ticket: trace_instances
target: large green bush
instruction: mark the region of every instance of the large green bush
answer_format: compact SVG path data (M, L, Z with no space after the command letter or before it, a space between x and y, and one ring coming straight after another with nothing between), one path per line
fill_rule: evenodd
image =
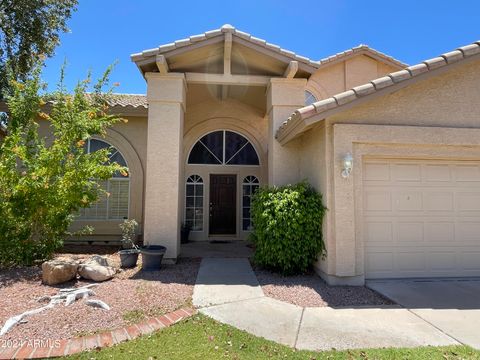
M306 181L298 184L279 187L260 188L254 195L251 214L254 228L252 239L255 245L254 261L261 266L289 275L307 271L319 255L323 255L325 251L322 235L322 222L326 209L322 203L322 197Z
M47 105L41 93L43 86L40 80L41 67L37 66L33 74L23 82L12 81L12 94L6 98L9 110L8 123L8 135L0 145L0 267L16 265L30 265L48 258L63 244L63 240L68 234L69 227L79 210L95 202L103 190L99 187L99 181L111 178L115 172L119 171L126 175L126 169L109 160L110 149L103 149L90 154L85 151L85 142L93 136L105 136L107 128L120 121L119 116L108 114L107 97L101 90L107 84L109 69L94 87L94 92L87 95L87 86L90 80L79 83L72 94L68 93L61 82L59 90L49 96L51 102ZM38 121L42 118L49 121L54 139L48 142L38 133Z

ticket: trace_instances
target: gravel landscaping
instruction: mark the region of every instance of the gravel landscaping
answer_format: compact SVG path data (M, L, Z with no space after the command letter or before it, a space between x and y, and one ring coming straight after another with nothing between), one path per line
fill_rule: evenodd
M81 299L67 307L62 304L38 314L26 318L27 322L17 325L1 338L20 340L35 339L64 339L93 333L103 330L115 328L139 321L146 317L170 312L190 303L194 285L201 259L179 259L176 265L164 265L160 271L142 272L139 267L119 272L112 280L100 283L93 289L96 294L92 299L102 300L111 307L110 311L89 307ZM48 286L41 283L41 267L32 267L6 270L0 270L0 328L9 317L45 305L36 301L41 296L57 294L60 288L78 287L91 283L81 279L56 286ZM107 254L110 263L117 267L119 263L118 254ZM79 259L91 256L91 254L61 254L62 257L67 256Z
M393 303L379 294L363 286L329 286L317 275L313 273L302 275L285 277L276 273L253 266L257 278L266 296L303 307L323 307L327 306L334 307L369 306L388 305L392 305Z

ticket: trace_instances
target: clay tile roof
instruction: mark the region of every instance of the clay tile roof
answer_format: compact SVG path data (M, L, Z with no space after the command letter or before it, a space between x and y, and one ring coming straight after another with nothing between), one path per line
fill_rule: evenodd
M276 136L280 141L289 141L284 139L305 120L310 119L309 124L319 121L325 118L327 111L331 116L333 111L338 110L339 112L343 109L342 106L349 104L374 94L381 90L390 88L397 84L404 83L413 78L470 58L474 56L480 55L480 40L469 45L463 46L453 51L448 52L434 58L426 60L420 63L392 73L359 86L353 88L349 90L326 99L321 100L310 105L296 110L280 127L277 131ZM293 139L293 136L288 137Z
M123 94L115 93L108 96L108 100L109 104L113 107L118 106L124 108L130 107L135 108L143 108L147 109L148 107L146 95L140 94Z
M121 113L124 111L129 112L127 111L132 110L136 113L143 113L148 107L147 99L146 95L140 94L129 94L114 93L107 95L107 101L110 107ZM0 111L8 111L6 103L2 101L0 104ZM53 105L53 100L49 100L45 102L49 106ZM1 132L1 126L0 129Z
M325 65L334 62L338 61L343 60L348 57L359 54L365 54L373 56L383 61L402 68L408 66L408 64L404 63L399 60L392 57L372 48L364 44L360 44L360 45L344 51L322 59L319 61L320 65Z
M291 51L284 49L277 45L271 44L263 39L257 38L248 33L239 30L229 24L225 24L221 28L209 31L202 34L191 36L185 39L179 40L169 44L161 45L157 48L142 51L131 55L131 60L135 62L141 60L145 59L158 54L162 54L172 50L182 48L200 41L227 33L230 33L244 39L270 50L291 58L291 59L305 63L316 68L320 67L320 62L312 60L306 57L297 54Z
M292 59L309 65L315 68L319 68L333 62L344 60L346 58L362 54L366 54L392 65L401 68L406 67L407 64L363 44L317 61L282 48L278 45L272 44L263 39L255 37L248 33L239 30L229 24L225 24L221 28L209 31L202 34L191 36L188 38L180 40L151 49L146 50L131 55L131 60L135 62L147 59L158 54L163 54L172 50L178 49L212 37L221 35L225 33L230 33L237 36L242 39L246 40Z

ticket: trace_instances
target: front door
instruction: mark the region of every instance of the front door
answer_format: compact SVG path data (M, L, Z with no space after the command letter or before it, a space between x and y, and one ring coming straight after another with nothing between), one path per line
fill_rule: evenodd
M210 186L209 233L212 234L236 234L236 175L212 175L210 177Z

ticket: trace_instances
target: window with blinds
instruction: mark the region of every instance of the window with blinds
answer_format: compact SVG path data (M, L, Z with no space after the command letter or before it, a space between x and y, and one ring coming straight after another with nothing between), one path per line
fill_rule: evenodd
M97 201L87 208L81 209L77 218L80 220L118 220L127 219L129 215L129 195L130 181L129 176L125 177L120 174L115 174L114 177L106 181L100 181L99 185L105 192L101 193ZM110 161L114 161L125 167L126 162L118 150L102 140L92 139L86 143L86 151L91 152L108 147L110 148Z

